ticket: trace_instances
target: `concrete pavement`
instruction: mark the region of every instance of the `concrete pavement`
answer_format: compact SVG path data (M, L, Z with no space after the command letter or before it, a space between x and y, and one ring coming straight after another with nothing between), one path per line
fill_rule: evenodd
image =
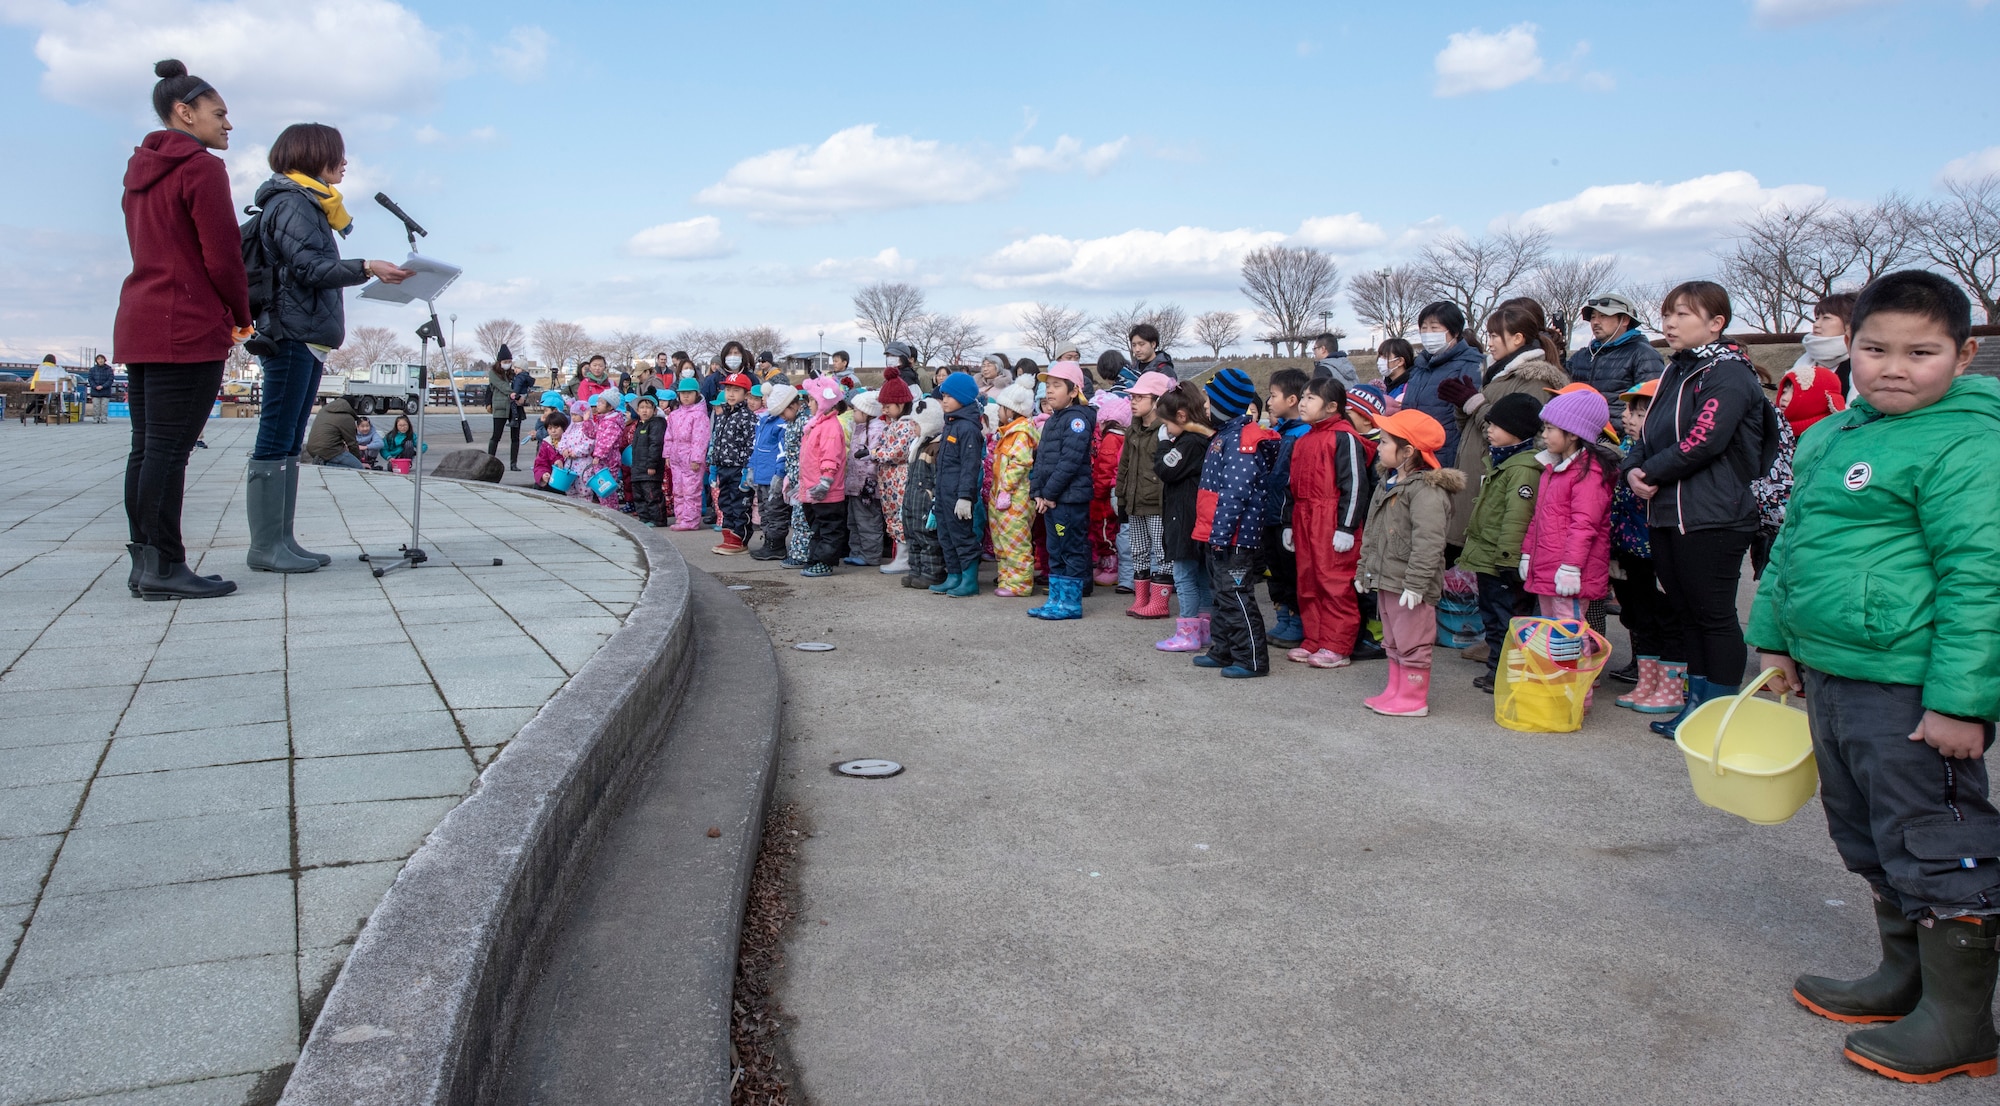
M1279 660L1273 678L1230 682L1149 647L1170 625L1120 617L1127 600L1102 588L1082 622L1039 625L1021 614L1031 602L991 597L957 600L907 590L869 568L815 582L772 564L708 555L706 532L676 535L690 562L748 590L777 647L786 698L779 800L799 803L812 832L797 868L802 909L779 986L798 1087L817 1106L924 1104L1462 1102L1505 1103L1903 1103L1912 1092L1841 1060L1842 1027L1805 1013L1788 996L1796 972L1865 973L1877 957L1867 888L1839 866L1815 801L1785 826L1755 827L1697 803L1678 752L1604 694L1582 733L1531 736L1497 728L1472 664L1442 652L1430 719L1379 719L1359 702L1382 688L1382 663L1323 673ZM908 769L893 780L843 780L827 766L854 756L892 757ZM1926 1103L1990 1102L1992 1085L1957 1078L1923 1092ZM799 640L831 641L834 653L793 652Z
M355 935L410 853L506 743L621 624L644 583L635 547L614 525L563 505L475 484L427 483L425 545L440 563L377 580L354 558L361 547L389 552L408 539L409 479L307 467L301 484L300 539L337 559L328 569L295 578L246 571L241 475L255 421L214 420L189 472L186 532L201 569L237 580L236 596L184 604L139 602L126 595L122 478L126 425L0 428L0 953L0 1103L230 1104L273 1099Z

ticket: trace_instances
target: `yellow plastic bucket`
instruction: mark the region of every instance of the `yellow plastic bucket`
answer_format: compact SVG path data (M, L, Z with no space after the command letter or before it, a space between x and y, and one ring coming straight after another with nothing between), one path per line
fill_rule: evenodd
M1705 804L1762 825L1782 824L1791 818L1816 792L1818 780L1807 714L1797 709L1753 695L1780 672L1772 667L1734 697L1710 700L1697 708L1678 727L1674 740L1684 755L1696 797Z

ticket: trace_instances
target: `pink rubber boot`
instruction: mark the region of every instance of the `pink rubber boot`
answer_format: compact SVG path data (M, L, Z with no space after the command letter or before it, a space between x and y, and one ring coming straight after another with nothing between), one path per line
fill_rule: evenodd
M1396 686L1397 690L1386 702L1372 707L1377 713L1390 716L1423 717L1428 715L1427 698L1431 675L1431 669L1401 668Z
M1391 702L1400 690L1402 683L1403 667L1392 658L1387 661L1388 669L1388 677L1383 691L1364 700L1364 704L1372 711L1381 713L1386 704Z
M1189 618L1176 619L1174 636L1155 643L1156 650L1168 652L1197 652L1205 647L1199 636L1200 623L1197 619Z

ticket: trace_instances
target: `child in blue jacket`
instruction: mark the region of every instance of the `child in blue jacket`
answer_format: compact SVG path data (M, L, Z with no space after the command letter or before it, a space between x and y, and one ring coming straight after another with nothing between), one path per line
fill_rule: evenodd
M1094 496L1093 464L1096 409L1084 403L1084 383L1080 364L1064 361L1053 364L1045 375L1051 412L1043 426L1030 479L1030 495L1045 524L1049 562L1049 602L1026 612L1043 621L1082 618L1081 598L1093 575L1089 532L1091 504Z
M1258 398L1254 384L1243 370L1231 367L1219 370L1204 388L1212 416L1221 423L1210 443L1202 469L1194 540L1208 542L1213 605L1209 649L1192 660L1197 667L1219 669L1226 678L1262 677L1270 674L1265 624L1255 593L1265 519L1265 481L1277 458L1279 434L1260 426L1247 413Z

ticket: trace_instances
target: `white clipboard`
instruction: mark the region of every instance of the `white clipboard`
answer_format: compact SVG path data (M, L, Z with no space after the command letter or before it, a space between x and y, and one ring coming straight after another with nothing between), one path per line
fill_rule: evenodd
M432 301L456 280L463 270L448 263L413 253L399 265L413 273L400 284L387 284L378 279L370 281L359 294L360 298L394 304L407 304L416 300Z

